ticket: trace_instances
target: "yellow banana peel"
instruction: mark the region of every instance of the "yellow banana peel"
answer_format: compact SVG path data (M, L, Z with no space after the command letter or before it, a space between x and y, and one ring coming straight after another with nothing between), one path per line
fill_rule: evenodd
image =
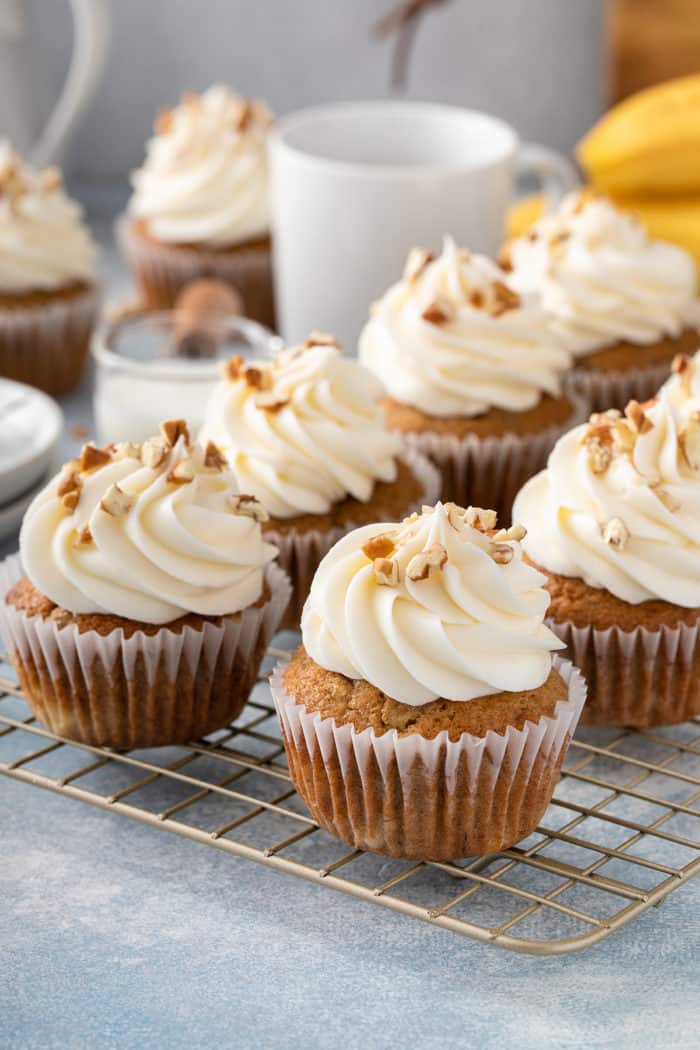
M609 110L580 141L575 151L578 162L595 188L617 197L645 197L672 194L686 197L700 195L700 73L668 81L645 89L629 97Z
M700 269L700 193L694 197L676 197L665 199L654 197L638 197L613 200L617 206L635 213L643 223L651 237L676 244L692 254ZM518 200L510 209L507 219L507 239L519 237L544 213L545 201L543 195L537 194Z

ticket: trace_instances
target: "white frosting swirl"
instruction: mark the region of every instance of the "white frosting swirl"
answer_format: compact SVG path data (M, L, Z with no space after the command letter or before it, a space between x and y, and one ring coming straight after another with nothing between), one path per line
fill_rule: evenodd
M700 309L696 295L696 271L692 257L680 248L665 242L650 240L641 222L632 214L619 211L611 202L598 196L586 196L584 192L567 195L556 213L543 217L526 235L510 244L508 251L511 265L510 282L521 294L537 293L546 312L551 316L553 333L577 358L620 341L649 345L663 338L678 336L685 327L700 324Z
M550 597L542 587L545 577L522 561L518 542L498 543L501 556L508 547L510 560L505 565L494 560L495 544L482 532L466 523L463 509L441 503L399 523L382 523L361 527L340 540L323 559L317 571L302 616L303 644L318 665L353 679L364 679L393 699L416 707L440 697L461 702L503 691L515 691L540 687L551 671L551 652L564 646L542 622ZM392 586L380 583L375 566L363 549L370 539L387 534L396 547L390 557L398 569L398 581ZM423 579L413 580L416 555L437 550L445 564L431 569Z
M547 319L540 308L520 300L509 288L502 272L487 258L459 250L452 238L445 238L442 254L415 271L415 254L410 255L405 276L372 307L372 316L360 336L360 361L381 377L390 395L402 403L412 405L433 416L476 416L495 406L516 412L536 407L544 393L559 396L561 373L571 364L569 354L558 346L549 332Z
M69 464L35 499L26 513L20 536L20 550L24 568L31 582L57 605L74 613L106 613L154 624L166 623L190 612L207 616L230 615L256 602L262 593L264 565L276 555L276 548L263 542L260 525L254 518L236 511L231 499L238 491L231 469L207 468L201 446L188 447L182 436L157 467L143 466L137 445L95 470L79 473L79 502L71 513L57 493L62 479L78 466ZM126 495L131 507L117 514L106 510L114 484ZM171 471L183 462L193 478L179 485L168 479ZM87 525L91 539L81 544L79 531Z
M89 232L82 219L82 208L67 197L63 189L60 174L55 168L39 172L23 163L6 140L0 143L0 292L21 293L39 290L55 290L77 281L89 281L94 274L95 248Z
M661 599L682 607L700 607L700 416L696 416L697 402L673 403L668 390L663 388L657 401L646 409L642 434L623 419L611 421L613 444L608 445L605 417L592 417L594 424L577 427L561 438L550 455L546 470L532 478L517 495L513 513L529 529L523 548L536 563L556 574L582 578L590 587L603 588L632 605L651 599Z
M383 389L373 375L331 345L315 345L284 350L272 362L254 361L217 385L207 406L201 440L211 440L225 452L244 490L256 495L275 519L328 512L333 504L349 496L364 502L370 499L376 480L391 482L397 477L396 458L402 447L401 440L387 429L382 408L378 404Z
M264 103L247 101L224 86L214 86L199 96L185 96L180 104L156 120L156 133L147 145L145 165L131 175L134 190L129 209L133 216L147 221L149 232L159 241L175 244L199 244L217 247L231 246L265 235L269 228L267 157L267 133L272 117Z

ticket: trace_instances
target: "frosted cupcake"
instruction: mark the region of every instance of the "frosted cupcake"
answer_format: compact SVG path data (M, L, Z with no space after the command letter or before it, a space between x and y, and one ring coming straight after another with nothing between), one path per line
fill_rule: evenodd
M439 503L398 523L374 523L345 536L321 561L302 618L303 644L290 661L279 663L271 681L294 785L320 826L354 847L406 858L447 860L504 849L535 830L549 802L585 697L585 685L576 669L552 655L562 644L542 622L549 598L542 586L545 577L522 561L519 542L524 530L516 527L493 534L494 512Z
M410 254L402 279L375 304L360 339L360 361L383 380L388 395L384 401L389 427L403 435L408 444L430 456L443 472L443 498L492 506L504 519L509 519L513 497L524 481L543 465L558 435L586 415L579 397L563 390L563 378L570 364L570 354L554 342L543 310L521 299L510 287L501 270L487 258L458 249L452 238L446 238L439 258L418 249Z
M270 255L267 156L267 135L273 116L262 102L245 99L223 86L215 86L200 95L186 94L178 105L157 117L154 136L148 143L145 164L132 175L133 193L126 217L118 223L118 236L148 308L157 309L172 308L180 290L189 282L201 276L214 277L235 287L242 298L246 315L272 327L274 316Z
M256 496L271 515L263 527L267 537L280 548L279 562L291 576L294 590L288 622L297 624L315 569L326 551L347 531L380 517L398 518L437 498L440 481L434 468L421 454L403 448L400 438L388 431L380 401L382 386L366 369L341 354L332 336L314 332L303 345L283 350L271 361L243 362L239 357L231 360L207 407L201 440L214 442L228 458L242 488Z
M615 410L592 416L590 422L563 437L552 452L546 470L528 482L515 501L515 513L529 529L523 546L528 557L548 575L550 625L568 643L573 660L589 681L590 696L583 718L592 723L643 726L681 722L700 714L700 452L700 362L678 358L675 375L652 402L630 402L624 416Z
M697 347L700 305L696 296L697 275L692 257L675 245L649 239L641 222L631 213L620 211L607 199L587 191L567 196L556 213L544 217L523 237L511 243L503 253L511 284L518 292L537 295L551 319L553 333L577 360L577 384L590 395L592 409L623 408L629 399L643 401L652 396L663 381L671 361L677 352L694 352Z
M6 141L0 141L0 375L36 386L54 395L64 394L78 384L82 374L91 335L99 311L99 292L95 276L95 249L78 204L68 198L63 189L60 172L54 167L39 172L24 164Z
M161 425L161 435L140 445L84 446L80 458L69 462L33 502L26 514L20 536L20 557L13 556L0 565L0 627L26 697L36 717L55 734L95 745L123 748L159 746L197 738L226 724L240 712L254 683L266 647L280 621L290 593L287 576L272 562L277 550L264 541L260 524L265 512L251 496L239 494L233 475L217 449L191 445L184 422L172 421Z

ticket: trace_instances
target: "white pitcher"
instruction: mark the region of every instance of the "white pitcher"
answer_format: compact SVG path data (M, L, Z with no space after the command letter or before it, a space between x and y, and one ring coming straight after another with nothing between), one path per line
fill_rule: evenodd
M38 133L35 127L33 67L27 21L27 0L0 0L0 137L6 137L23 156L39 167L59 161L68 138L94 94L104 67L108 46L110 26L110 0L69 0L74 23L72 58L63 89L43 130Z

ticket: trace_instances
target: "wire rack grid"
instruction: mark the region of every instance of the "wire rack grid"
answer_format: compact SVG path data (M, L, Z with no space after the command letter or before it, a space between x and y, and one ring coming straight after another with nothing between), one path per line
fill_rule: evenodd
M580 730L573 741L553 800L536 832L516 846L486 857L450 863L400 861L350 849L317 827L291 785L278 725L266 681L273 661L283 651L270 648L260 681L240 719L226 729L183 747L124 753L78 744L54 736L35 721L28 710L7 657L0 655L0 773L177 834L480 941L518 951L544 955L572 952L595 944L661 901L700 870L700 720L652 731Z

